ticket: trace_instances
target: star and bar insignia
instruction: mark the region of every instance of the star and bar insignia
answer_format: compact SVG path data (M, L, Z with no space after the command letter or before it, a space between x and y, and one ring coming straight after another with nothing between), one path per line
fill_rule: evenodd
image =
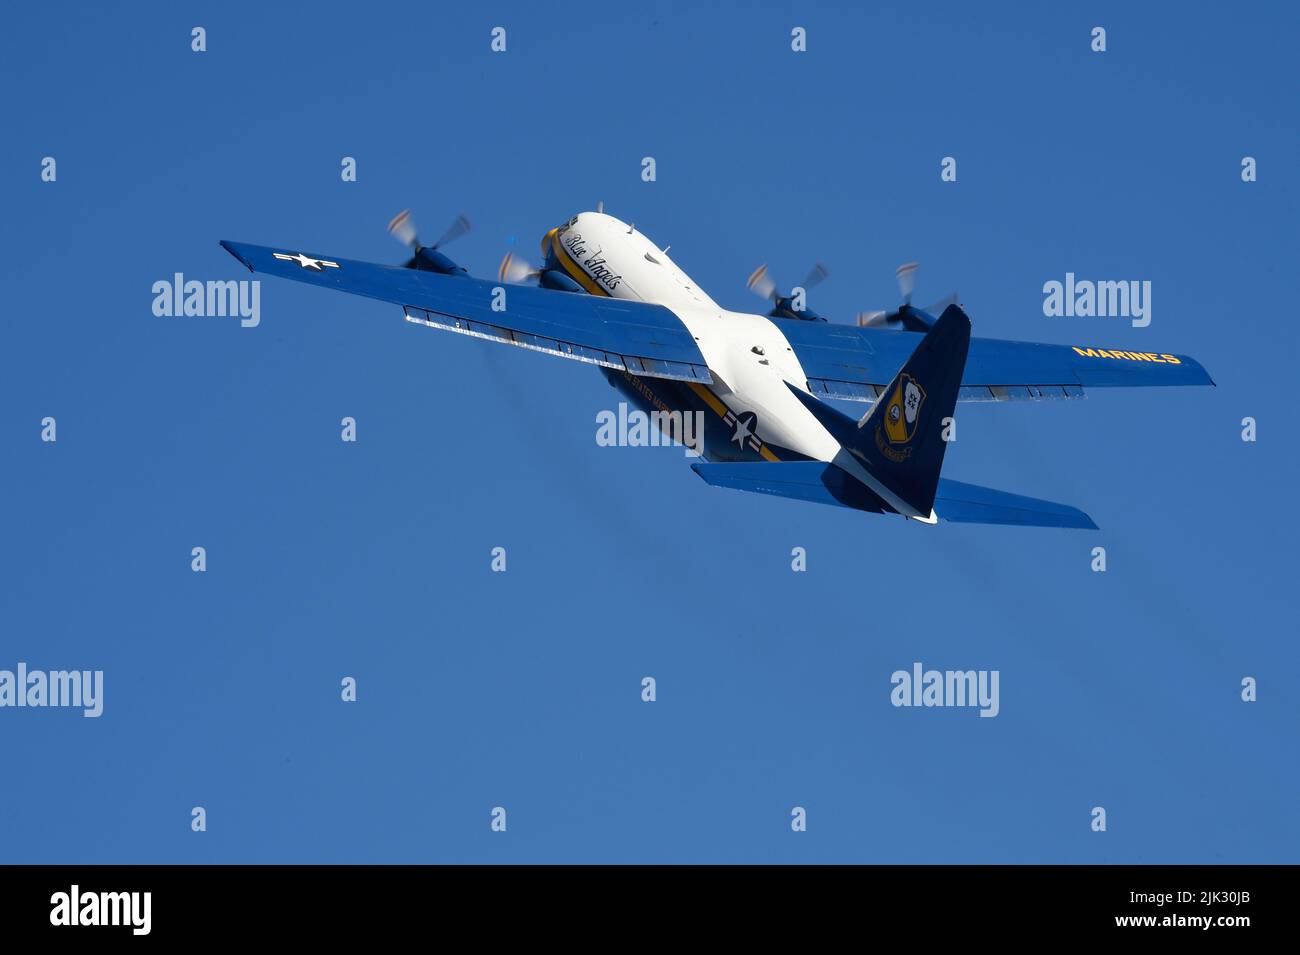
M322 271L326 268L339 268L338 263L328 260L311 258L302 253L292 254L277 252L273 256L280 260L297 262L302 268L317 271Z

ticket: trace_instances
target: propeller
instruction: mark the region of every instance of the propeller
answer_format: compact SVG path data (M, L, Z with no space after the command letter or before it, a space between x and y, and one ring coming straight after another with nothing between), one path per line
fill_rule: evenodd
M500 264L498 272L499 281L510 284L517 284L539 278L540 270L535 268L523 257L507 251Z
M790 308L792 295L783 295L778 292L778 288L768 269L767 264L762 264L747 279L746 286L760 297L770 299L773 303L775 312ZM819 284L827 278L829 273L825 266L817 262L806 276L801 286L805 292Z
M953 292L941 299L921 309L915 309L911 305L919 262L907 262L896 268L896 278L903 303L898 309L865 311L858 314L856 323L862 327L902 327L912 331L926 331L930 326L929 321L919 313L924 312L931 316L937 316L950 305L958 303L958 294Z
M508 252L502 260L498 270L498 280L505 284L521 284L527 282L535 282L542 288L574 293L584 293L583 287L562 271L545 267L536 268L527 260L512 252Z
M471 230L471 223L463 214L456 217L436 242L429 246L422 246L419 240L415 223L409 208L398 213L388 224L388 231L397 240L412 249L412 257L408 262L404 263L404 267L415 267L421 251L437 252L440 248L459 238Z
M954 291L941 299L924 307L922 310L937 317L950 305L959 304L960 299L958 293Z
M901 264L896 270L896 277L901 295L905 304L911 305L911 298L915 287L916 273L919 266L918 261Z

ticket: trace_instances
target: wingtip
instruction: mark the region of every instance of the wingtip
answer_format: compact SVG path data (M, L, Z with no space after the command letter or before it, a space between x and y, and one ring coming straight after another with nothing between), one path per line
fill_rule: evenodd
M1089 514L1078 508L1065 505L1065 513L1071 522L1061 525L1066 528L1081 530L1100 530L1099 526Z
M1217 387L1217 384L1212 377L1203 363L1196 359L1186 355L1178 355L1177 357L1181 363L1188 366L1200 374L1203 380L1199 381L1191 381L1190 384L1201 385L1212 387Z
M219 240L220 246L233 256L251 272L255 271L253 267L241 254L238 250L236 244L228 240Z

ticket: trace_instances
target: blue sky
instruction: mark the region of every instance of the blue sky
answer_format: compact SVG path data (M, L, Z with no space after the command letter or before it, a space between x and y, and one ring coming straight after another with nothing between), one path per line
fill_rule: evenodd
M162 4L9 11L0 44L5 125L0 445L4 450L0 667L104 669L105 712L0 709L0 862L1295 862L1297 857L1296 438L1292 401L1298 327L1288 312L1296 252L1294 9L1279 3L1205 9L1122 4L612 4L555 11L535 4ZM449 251L477 275L493 274L502 254L599 201L654 239L724 305L754 307L743 280L762 261L788 286L820 259L832 273L810 303L838 320L895 303L894 266L919 258L919 301L959 289L977 335L1195 355L1219 387L1093 393L1083 402L964 407L946 476L1081 506L1101 525L1098 533L916 524L706 487L676 449L599 448L594 415L619 399L594 369L409 325L392 306L267 279L257 329L228 318L157 318L150 311L155 280L247 278L217 243L224 238L396 263L387 218L409 205L428 236L463 211L476 228ZM912 666L1000 671L1001 715L890 706L890 674ZM1043 317L1042 285L1065 275L1153 282L1153 322ZM507 28L507 53L489 53L489 29ZM957 157L958 182L939 181L941 157ZM489 572L493 546L507 547L508 572ZM807 27L808 53L789 51L794 25ZM356 444L338 439L343 415L358 420ZM358 702L339 701L342 677L358 679ZM507 808L507 832L489 831L491 807ZM193 546L207 547L208 572L190 572ZM357 158L358 182L340 181L341 157ZM190 831L191 807L207 808L208 832ZM791 807L807 808L808 832L790 831ZM793 546L808 549L808 572L790 572ZM1107 808L1107 832L1090 831L1091 807ZM658 181L640 181L641 157L656 157ZM1240 181L1245 155L1258 158L1258 182ZM1095 25L1108 29L1106 53L1088 49ZM1108 572L1090 572L1094 546L1107 548ZM190 51L193 26L206 27L208 52ZM1240 701L1244 676L1258 679L1258 702ZM57 443L39 440L44 416L57 418ZM1258 419L1259 441L1239 439L1246 415ZM57 182L40 181L43 156L57 159ZM658 680L657 702L639 699L645 675Z

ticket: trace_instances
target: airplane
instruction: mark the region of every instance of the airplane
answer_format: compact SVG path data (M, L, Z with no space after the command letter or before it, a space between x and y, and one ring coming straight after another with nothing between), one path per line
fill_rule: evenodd
M494 281L474 278L441 249L471 227L462 216L430 247L421 244L408 211L395 216L388 229L413 252L401 267L357 261L286 247L267 247L222 240L221 245L250 270L401 305L406 321L595 365L620 392L661 426L689 414L703 416L704 430L695 438L693 470L710 485L904 517L923 524L944 522L1096 529L1093 519L1077 508L940 477L957 402L1082 398L1086 388L1215 384L1200 363L1184 355L971 338L971 320L954 300L936 315L910 304L915 263L898 270L905 303L896 310L863 314L856 325L833 323L805 308L803 289L781 296L763 267L751 277L750 287L774 302L769 314L738 313L718 304L634 225L605 213L602 204L547 231L540 242L544 262L538 267L507 254ZM830 405L829 399L868 403L859 420ZM826 273L819 265L809 279Z

